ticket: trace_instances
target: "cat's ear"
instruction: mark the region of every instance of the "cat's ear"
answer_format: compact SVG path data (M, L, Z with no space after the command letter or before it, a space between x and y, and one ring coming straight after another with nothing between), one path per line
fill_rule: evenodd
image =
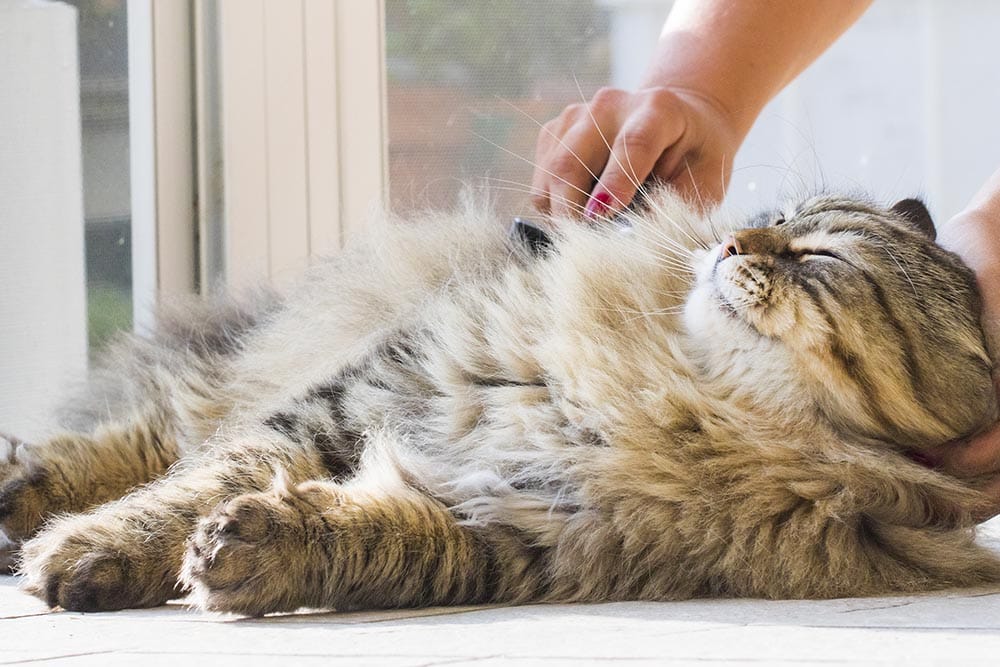
M910 223L919 231L923 233L932 240L936 240L936 229L930 213L926 206L920 199L912 198L908 198L897 202L889 209Z

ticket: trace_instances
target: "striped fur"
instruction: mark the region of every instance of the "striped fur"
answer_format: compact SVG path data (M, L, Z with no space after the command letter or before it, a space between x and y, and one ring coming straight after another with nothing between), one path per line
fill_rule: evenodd
M717 595L809 598L908 591L1000 580L1000 562L973 542L976 485L913 464L906 453L973 433L994 420L997 411L973 274L910 221L914 208L891 210L854 198L818 196L756 219L729 239L718 214L705 220L662 192L631 219L631 229L561 224L543 254L506 237L501 223L473 205L454 214L386 225L372 238L315 269L290 292L192 305L164 318L153 336L129 338L112 350L108 367L72 404L71 429L35 445L4 440L0 516L11 551L23 542L20 566L27 589L54 605L81 611L155 605L188 590L201 607L254 615L310 607L354 608L509 601L664 599Z

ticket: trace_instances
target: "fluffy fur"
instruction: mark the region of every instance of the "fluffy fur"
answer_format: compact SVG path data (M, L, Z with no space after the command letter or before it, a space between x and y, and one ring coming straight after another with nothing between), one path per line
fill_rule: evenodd
M386 225L367 241L315 269L292 292L188 305L164 316L153 335L121 340L86 391L71 402L70 430L38 444L4 440L0 515L10 554L19 548L25 588L55 606L86 611L157 605L188 590L203 608L255 615L303 607L348 608L511 601L674 599L711 595L810 598L880 594L999 580L1000 561L973 542L973 518L981 498L972 484L917 465L906 453L976 432L995 420L997 408L973 275L920 228L923 206L888 209L853 198L820 196L751 221L730 236L663 193L630 219L631 226L562 224L538 257L481 209Z

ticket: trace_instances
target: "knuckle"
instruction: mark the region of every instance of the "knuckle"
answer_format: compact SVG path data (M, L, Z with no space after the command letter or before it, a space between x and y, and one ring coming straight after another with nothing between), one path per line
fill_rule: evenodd
M539 194L533 195L531 198L532 204L536 210L543 213L548 211L550 206L547 192L545 195Z
M671 108L677 103L677 96L667 88L659 87L642 90L642 104L650 109L661 110Z
M549 162L549 169L554 173L566 177L567 175L571 176L585 171L584 167L578 158L567 151L561 151L553 156Z
M562 123L570 123L574 122L579 118L587 114L586 105L582 103L573 103L566 106L560 115L556 120Z
M608 87L602 87L596 91L591 100L591 105L597 107L604 107L616 104L620 102L625 92L619 89Z
M543 124L539 132L540 136L547 137L551 133L557 133L565 123L565 117L567 114L567 110L565 110L558 116L549 120Z
M648 126L644 125L628 128L622 131L618 138L623 150L632 153L649 153L657 150L655 135Z

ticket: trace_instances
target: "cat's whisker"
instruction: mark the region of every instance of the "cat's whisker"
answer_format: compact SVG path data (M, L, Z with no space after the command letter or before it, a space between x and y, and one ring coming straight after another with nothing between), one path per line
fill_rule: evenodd
M641 190L641 184L632 172L631 175L614 153L612 145L598 123L596 118L587 103L578 79L574 74L573 78L582 103L584 104L593 125L605 146L608 150L609 156L614 159L616 163L630 182ZM623 210L627 204L614 194L609 192ZM596 176L594 180L598 180Z
M548 129L545 125L523 110L504 98L497 96L495 97L507 104L533 122L543 131L558 142L561 147L568 151L587 172L593 179L595 183L599 177L579 155L555 133ZM619 199L618 203L624 205Z
M908 271L904 268L896 256L890 250L888 244L882 243L877 243L878 247L892 260L902 273L908 282L915 297L920 298L914 283L911 278Z
M684 234L694 243L699 246L707 249L704 243L693 236L684 229L658 206L635 174L628 153L627 141L624 147L626 154L626 159L629 163L627 168L615 154L612 146L586 102L579 80L574 76L574 81L581 99L585 106L593 124L610 155L625 176L643 197L647 204L651 206L665 219L676 227L680 232ZM609 193L623 210L627 208L626 203L613 193Z
M642 197L645 204L651 207L661 217L673 225L697 245L704 248L705 244L687 232L692 232L689 225L687 231L681 228L677 222L660 206L657 203L650 190L642 183L638 182L634 168L631 162L627 141L623 145L624 147L626 160L632 173L631 181L636 185L638 194ZM621 170L625 171L624 166Z
M708 245L696 236L692 234L692 230L689 223L685 223L686 229L680 225L675 218L662 209L656 202L654 198L650 197L646 199L646 204L652 207L659 217L672 225L676 230L682 234L697 247L704 249L708 249ZM676 239L671 239L679 245L683 247ZM664 234L664 238L671 238Z
M491 185L491 189L514 192L531 196L538 194L541 192L538 188L503 179L499 179L488 177L484 177L488 180L498 183L510 183L518 187ZM585 207L560 196L556 198L569 208L576 209L581 215L584 211ZM550 197L555 198L554 196L550 194Z
M469 129L468 132L479 139L509 155L530 165L534 168L542 169L542 171L589 198L590 193L582 189L555 173L537 164L533 161L491 140L486 137Z
M677 239L671 236L663 229L659 226L636 214L623 215L624 219L629 222L636 228L650 233L659 240L690 256L694 256L693 250ZM672 221L665 214L661 216L676 226L676 222Z
M670 308L668 309L659 309L651 311L635 311L635 315L625 320L626 323L630 323L640 319L648 319L667 316L674 316L682 314L684 309L682 308Z
M654 235L649 241L653 248L659 251L669 254L679 260L686 262L693 260L696 256L694 252L666 236L658 236Z
M653 231L655 237L653 240L658 246L664 249L669 249L678 252L682 257L691 258L695 257L695 253L689 248L678 242L662 232L658 230Z
M655 247L653 248L647 248L644 250L662 263L666 263L671 265L688 273L693 273L694 269L687 260L688 258L674 254L668 249L660 249Z
M655 257L659 265L666 266L673 270L681 272L685 274L692 275L695 273L693 269L670 258L659 255L656 255Z
M664 244L653 238L651 241L652 246L651 251L671 258L676 262L687 268L692 268L696 256L686 249L679 247Z

